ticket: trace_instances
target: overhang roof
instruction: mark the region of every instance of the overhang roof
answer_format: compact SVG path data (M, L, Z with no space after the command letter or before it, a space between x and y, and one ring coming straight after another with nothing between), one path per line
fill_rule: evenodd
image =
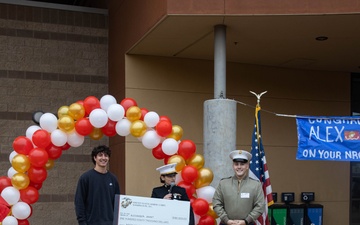
M136 54L214 60L214 26L223 23L226 27L226 51L227 61L250 64L302 69L347 72L360 72L360 14L332 14L330 15L266 15L258 16L254 15L238 16L194 16L174 15L168 16L160 22L146 35L130 49L129 54ZM317 37L327 37L327 40L317 41Z

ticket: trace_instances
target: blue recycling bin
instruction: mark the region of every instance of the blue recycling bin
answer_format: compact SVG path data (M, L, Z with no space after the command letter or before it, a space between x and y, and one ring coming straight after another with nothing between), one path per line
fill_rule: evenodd
M304 204L305 212L305 224L303 225L323 225L323 205L317 204Z

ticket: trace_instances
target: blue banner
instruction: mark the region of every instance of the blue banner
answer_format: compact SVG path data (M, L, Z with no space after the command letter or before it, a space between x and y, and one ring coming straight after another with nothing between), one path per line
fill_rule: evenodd
M352 117L300 117L296 118L297 123L298 141L298 150L296 159L301 160L317 160L340 161L360 161L360 116Z

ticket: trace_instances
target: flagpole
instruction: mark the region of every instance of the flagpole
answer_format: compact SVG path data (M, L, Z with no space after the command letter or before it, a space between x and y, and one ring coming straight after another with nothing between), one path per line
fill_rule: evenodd
M252 145L251 150L252 158L250 164L250 169L257 178L261 182L264 196L266 203L265 209L262 215L258 217L254 224L258 225L270 225L269 215L269 211L268 207L273 204L271 184L269 175L265 156L265 152L262 144L260 114L261 109L260 104L260 100L262 95L264 95L267 91L261 92L263 93L258 94L252 91L249 92L253 94L257 97L257 102L255 112L255 124L252 139Z
M260 105L260 99L263 94L267 93L267 91L261 92L263 93L258 94L252 91L249 92L251 93L257 97L257 105Z
M258 112L261 110L260 103L261 96L265 94L266 92L267 94L267 91L261 92L263 93L258 94L252 91L249 92L251 93L257 97L257 103L255 113L256 127L257 131L256 134L258 142L257 142L259 146L260 140L259 140L260 138L259 133L260 135L259 129Z

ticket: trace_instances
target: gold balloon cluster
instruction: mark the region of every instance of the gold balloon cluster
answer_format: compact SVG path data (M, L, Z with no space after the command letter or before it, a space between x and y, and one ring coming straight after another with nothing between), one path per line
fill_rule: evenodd
M85 116L85 109L83 105L79 103L74 103L69 106L62 106L58 109L58 113L57 114L59 119L58 122L58 128L65 132L70 132L74 129L75 125L75 120L79 120Z
M177 163L176 167L176 171L179 172L187 165L189 165L193 166L198 170L199 174L198 178L194 181L194 185L196 189L210 185L212 181L214 176L212 170L208 168L203 168L205 161L203 156L199 154L195 154L186 160L181 156L179 155L175 155L171 156L168 160L168 164L175 163Z

